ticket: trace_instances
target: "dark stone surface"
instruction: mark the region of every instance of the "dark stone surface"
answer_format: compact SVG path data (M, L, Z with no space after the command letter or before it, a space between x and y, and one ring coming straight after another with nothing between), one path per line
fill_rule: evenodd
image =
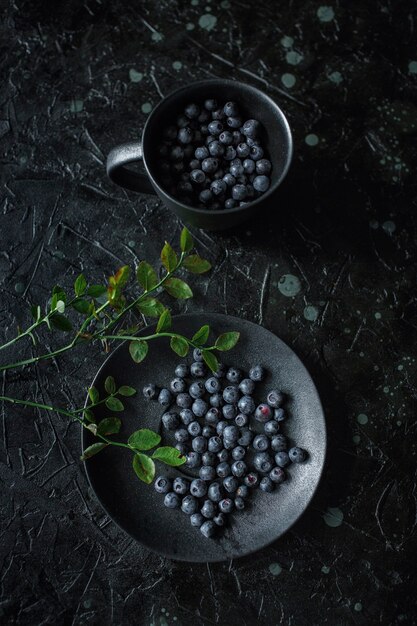
M264 216L225 236L193 231L202 252L216 264L213 273L194 283L195 298L181 310L207 309L234 314L264 324L296 350L312 373L321 394L329 424L330 448L327 469L319 494L301 521L272 547L251 557L225 565L193 566L166 561L140 547L108 521L89 489L79 457L79 428L55 414L3 407L1 417L1 622L7 624L255 624L332 625L415 624L416 553L415 426L416 262L415 191L417 78L414 3L290 2L139 2L32 3L24 0L11 5L1 29L2 77L0 128L2 169L0 269L2 334L9 339L19 324L27 324L29 303L44 302L53 283L69 288L80 269L98 281L123 263L133 264L142 257L156 262L163 239L176 240L181 226L155 198L130 195L114 187L104 176L104 157L115 143L138 137L149 107L176 86L210 76L236 77L258 86L274 97L287 114L294 132L296 157L278 203ZM78 406L103 356L97 351L82 349L53 362L2 377L9 394L64 406ZM6 358L20 358L35 351L23 341ZM45 333L47 348L62 340Z

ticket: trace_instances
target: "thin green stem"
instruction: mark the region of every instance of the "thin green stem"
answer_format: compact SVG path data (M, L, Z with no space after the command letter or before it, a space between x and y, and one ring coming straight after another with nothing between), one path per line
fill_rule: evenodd
M134 340L147 341L155 339L160 337L179 338L184 340L190 345L195 348L211 350L215 347L204 348L200 345L195 343L188 338L182 335L176 333L166 332L161 332L159 333L155 333L147 336L129 335L107 335L103 336L103 339L130 340Z

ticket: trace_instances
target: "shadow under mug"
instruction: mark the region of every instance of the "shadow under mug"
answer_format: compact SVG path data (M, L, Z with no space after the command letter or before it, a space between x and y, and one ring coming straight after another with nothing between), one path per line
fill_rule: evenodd
M138 192L157 194L164 204L186 222L196 227L209 230L224 230L236 225L265 209L277 211L278 205L274 198L274 194L288 172L292 157L293 148L291 132L285 116L277 104L267 95L255 87L236 81L225 79L212 79L192 83L173 92L161 100L149 116L143 129L142 140L119 145L111 150L107 159L107 173L111 180L126 189ZM162 138L162 132L164 128L174 122L177 116L182 114L186 105L191 102L200 103L209 98L216 98L219 102L236 101L244 119L256 119L260 121L264 130L262 144L272 164L271 185L267 192L248 204L230 209L218 210L201 209L184 204L166 191L159 182L161 175L157 165L160 160L157 150ZM136 172L125 166L142 161L146 173Z

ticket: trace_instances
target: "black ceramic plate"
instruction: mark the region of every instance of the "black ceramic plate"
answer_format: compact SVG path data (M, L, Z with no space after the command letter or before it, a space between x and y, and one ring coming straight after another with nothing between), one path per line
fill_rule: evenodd
M126 532L149 549L173 559L198 562L221 561L244 556L269 544L288 530L306 509L318 485L323 468L326 448L326 432L323 411L316 388L304 365L289 347L265 328L244 320L219 314L204 314L204 323L209 323L214 335L230 330L239 330L242 338L231 352L223 354L223 361L247 371L252 364L261 363L270 371L265 382L257 385L256 398L262 401L269 388L281 388L288 396L287 410L289 416L282 426L282 430L291 440L308 451L309 457L305 463L291 466L288 472L289 479L270 494L254 490L247 510L232 513L229 526L221 531L218 539L205 539L196 528L191 527L188 516L178 510L168 510L163 505L163 496L155 492L153 487L143 484L133 472L131 455L127 451L114 447L108 448L86 462L86 470L91 485L107 514ZM135 364L130 357L127 344L120 345L103 364L94 381L99 390L103 390L105 377L113 375L117 383L135 386L139 391L147 381L165 385L172 378L176 363L182 360L171 351L166 338L151 341L147 358L141 365ZM161 406L155 402L146 402L140 391L136 396L124 399L127 409L123 414L123 436L144 427L160 430ZM202 325L202 315L188 314L174 318L174 331L190 336ZM159 464L156 472L180 476L182 468L168 468ZM91 434L84 430L82 436L83 448L95 441ZM152 327L141 332L152 333ZM105 411L100 413L100 417L106 417Z

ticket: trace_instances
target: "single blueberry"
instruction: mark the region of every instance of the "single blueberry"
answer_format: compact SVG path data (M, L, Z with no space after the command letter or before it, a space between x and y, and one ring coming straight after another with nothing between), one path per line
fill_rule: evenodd
M232 144L233 140L233 136L231 132L226 130L219 134L219 141L223 144L228 145Z
M216 431L214 427L209 425L204 425L202 431L202 436L203 436L207 439L209 439L211 437L216 435Z
M222 123L218 119L214 119L213 121L208 124L208 129L211 135L217 136L222 132L224 128Z
M191 364L190 371L192 377L195 377L200 378L205 376L207 371L206 368L205 364L201 362L195 362Z
M218 424L219 420L220 413L218 409L215 407L211 407L207 412L205 416L205 419L207 423L212 425L215 426Z
M206 110L212 112L218 109L218 105L217 100L213 99L206 99L204 103L204 108L205 106Z
M222 527L226 524L226 519L225 515L221 512L220 511L213 519L213 521L217 526Z
M256 176L254 180L253 181L253 186L255 190L262 193L266 191L269 187L270 183L270 179L266 176Z
M181 429L176 430L174 435L175 439L178 443L183 443L187 442L189 438L189 434L187 430L183 428Z
M191 481L190 488L190 494L195 497L198 498L205 496L207 493L207 485L203 480L199 478L200 479L195 479Z
M283 421L286 417L286 415L284 409L281 407L274 410L274 421L275 419L278 423L279 422Z
M200 362L201 364L204 360L202 350L198 348L194 348L193 353L193 358L195 362Z
M223 108L219 108L212 112L212 116L213 120L224 120L226 117L224 113Z
M231 116L229 117L228 117L226 122L228 127L232 129L238 129L241 127L242 123L242 121L240 117L235 116Z
M216 180L222 180L224 176L224 170L222 169L218 169L213 175L213 179Z
M203 171L199 169L195 169L191 171L190 175L191 181L197 184L203 184L206 178L206 177Z
M230 465L226 462L221 462L216 468L217 475L221 478L225 478L226 476L230 475L231 471Z
M284 451L286 450L288 446L287 439L284 435L280 434L274 436L271 441L271 449L275 452L279 452Z
M204 204L209 204L212 199L213 199L213 195L210 189L203 189L199 194L199 200Z
M243 510L246 506L245 500L239 496L237 496L234 501L234 503L236 510Z
M265 451L269 448L270 444L269 440L267 436L263 434L260 434L255 436L252 443L253 448L257 451L261 452Z
M236 495L240 497L245 499L246 498L249 496L249 487L246 485L240 485L237 490L236 493Z
M216 531L216 525L210 520L206 520L200 527L200 531L203 535L203 536L207 538L211 538L215 535Z
M245 426L249 423L249 418L248 416L243 414L244 413L239 413L235 418L235 424L240 428L244 427Z
M247 144L243 142L238 145L236 149L237 154L239 158L243 158L244 159L248 157L250 153L250 149L248 145Z
M188 169L191 171L196 169L200 169L201 165L200 161L197 159L193 159L189 162L188 167Z
M176 394L184 392L186 388L186 384L184 380L183 379L178 377L179 378L174 378L170 383L170 389L172 393Z
M213 174L218 168L219 164L218 160L212 157L208 157L202 161L201 168L206 174Z
M264 368L260 365L255 365L250 369L249 374L249 378L255 382L261 382L265 377L265 372Z
M231 209L236 207L236 201L231 198L228 198L225 202L225 209Z
M188 144L192 142L194 134L194 131L189 127L184 127L179 129L178 134L178 141L182 144Z
M221 387L221 385L219 381L216 377L212 376L211 377L207 379L205 383L205 387L208 393L216 393L220 391Z
M187 445L183 443L177 443L175 446L175 448L179 451L182 456L186 456L189 450L188 445Z
M229 161L231 161L235 159L236 157L236 151L233 146L228 145L226 148L224 155L224 160Z
M232 135L233 133L233 145L237 147L240 143L245 142L245 136L238 130L233 130Z
M186 495L182 500L181 506L181 510L185 513L189 515L196 513L198 510L198 500L194 497L191 495Z
M215 408L220 408L223 406L224 402L221 393L215 393L210 396L209 401L211 406Z
M244 484L248 487L257 487L259 483L259 477L257 473L255 472L249 472L244 478Z
M236 461L238 461L242 460L245 456L246 452L246 448L242 446L237 446L235 447L234 447L231 454L233 459Z
M170 405L173 399L171 392L168 389L164 388L160 390L158 397L158 402L164 407L166 407Z
M293 447L289 449L288 453L290 460L294 463L301 463L305 461L307 456L306 451L298 447Z
M194 451L190 451L186 456L186 461L185 466L190 469L193 469L201 466L201 454Z
M223 439L223 443L224 447L227 451L232 450L235 446L236 442L231 440L225 439Z
M216 472L215 468L211 465L203 465L199 470L199 476L201 480L208 481L212 481L214 480L216 476Z
M184 112L186 116L190 119L197 119L200 114L200 108L197 104L193 103L190 103L185 107Z
M233 511L234 507L234 503L232 499L230 498L225 498L221 500L220 501L218 505L219 510L223 513L230 513Z
M214 180L211 184L210 189L215 196L219 196L225 193L227 187L226 183L222 180Z
M243 395L240 399L238 403L238 408L240 412L246 415L250 415L254 412L255 408L255 403L252 397L247 395Z
M230 456L228 451L225 449L221 449L217 454L217 456L219 463L224 463L228 461Z
M208 411L208 407L207 402L200 398L199 398L195 400L194 401L191 408L195 416L200 418L204 416L207 412Z
M212 141L216 140L216 137L214 135L208 134L205 139L205 145L208 146Z
M230 174L236 178L240 176L244 173L244 168L241 162L237 162L237 159L234 159L231 163L229 169Z
M274 491L275 487L275 485L271 478L267 476L264 476L261 480L259 486L260 489L265 492L269 493Z
M264 430L265 434L272 437L279 433L279 426L278 422L274 420L270 420L264 424Z
M271 163L268 159L262 158L256 162L256 172L260 175L268 175L271 171L272 167Z
M275 462L277 466L283 468L285 467L291 462L288 453L285 451L280 451L275 454Z
M232 187L232 198L238 201L244 200L246 196L246 185L242 184L237 184Z
M188 117L184 115L181 115L177 117L176 121L177 127L181 128L189 125L190 121Z
M197 436L192 439L192 449L196 452L200 453L204 453L207 449L207 439L201 435Z
M159 390L157 386L151 383L147 384L143 387L143 394L145 398L149 400L151 399L155 399L159 394Z
M266 452L258 452L253 459L253 464L255 468L258 472L264 473L268 473L272 468L274 464L273 460L270 455Z
M223 417L227 420L231 420L235 418L237 413L236 407L234 405L230 404L225 404L222 408Z
M193 403L193 399L191 397L188 393L179 393L176 398L176 405L182 409L189 409Z
M201 426L198 421L192 421L188 426L188 431L192 437L196 437L200 435L201 433Z
M238 368L232 367L230 368L229 368L227 372L226 377L228 381L234 384L238 384L241 381L242 377L242 373Z
M206 146L200 146L195 149L195 153L194 154L196 159L198 159L200 161L204 160L204 159L209 157L209 152Z
M201 514L202 513L195 513L190 516L190 521L192 526L195 527L200 528L203 523L205 519Z
M272 411L269 405L262 403L256 408L255 413L255 419L260 422L264 423L271 420L272 416Z
M222 497L222 492L220 483L217 482L213 482L209 485L208 490L208 495L209 501L216 502L220 501Z
M202 464L205 466L214 466L218 464L217 455L212 451L206 451L202 456Z
M190 485L188 481L182 477L176 477L173 482L173 491L176 493L180 495L184 495L188 493L189 491L189 487Z
M249 395L250 396L254 391L255 387L255 383L249 378L245 378L240 382L239 387L240 391L245 395Z
M246 121L243 125L243 132L247 137L254 138L258 136L260 129L261 125L260 125L259 121L252 119Z
M225 104L223 109L226 116L229 117L235 117L239 115L239 110L238 106L234 101L230 101Z
M231 173L227 173L223 176L223 180L229 188L235 185L236 183L236 179Z
M232 474L238 478L240 478L244 476L247 470L247 466L245 462L242 460L237 460L232 464L231 468Z
M216 427L216 431L219 436L223 435L224 430L228 424L228 422L223 420L219 422Z
M234 476L227 476L223 481L223 486L225 490L229 493L235 493L239 485L239 483L236 477Z
M223 398L225 402L229 404L233 404L237 403L240 397L240 393L238 387L235 385L228 385L223 391Z
M165 428L169 430L176 430L180 425L180 421L179 417L177 413L173 411L169 411L171 412L164 413L162 416L162 422Z
M241 428L240 435L240 436L238 440L238 444L245 447L249 446L252 441L254 437L254 433L247 427Z
M196 419L194 415L190 409L182 409L180 412L180 416L182 423L186 426L187 426Z
M239 430L237 426L235 425L228 425L224 428L223 432L223 436L224 440L227 440L235 442L238 440L239 436Z
M211 156L217 158L223 157L225 150L224 146L220 141L216 140L215 140L208 145L208 149Z
M243 161L243 168L245 173L249 175L254 173L255 169L255 163L252 159L248 159L248 158Z
M190 396L194 399L202 398L204 396L205 392L205 387L203 382L201 381L194 381L190 386L188 392Z
M268 405L274 408L276 408L280 407L284 400L284 396L282 392L278 390L271 390L267 395L267 401Z
M216 453L223 449L223 443L220 437L218 436L214 436L209 439L208 444L208 450L211 452Z
M264 152L261 146L259 145L254 145L250 147L250 157L253 161L257 161L263 158Z
M273 482L278 484L283 482L286 478L285 471L281 468L279 467L275 467L270 471L269 476L270 478Z
M163 493L164 494L169 492L172 488L172 481L168 478L164 476L159 476L155 479L154 486L155 490L159 493Z
M181 504L181 500L177 494L172 492L168 492L165 496L164 501L164 506L171 509L179 508Z

